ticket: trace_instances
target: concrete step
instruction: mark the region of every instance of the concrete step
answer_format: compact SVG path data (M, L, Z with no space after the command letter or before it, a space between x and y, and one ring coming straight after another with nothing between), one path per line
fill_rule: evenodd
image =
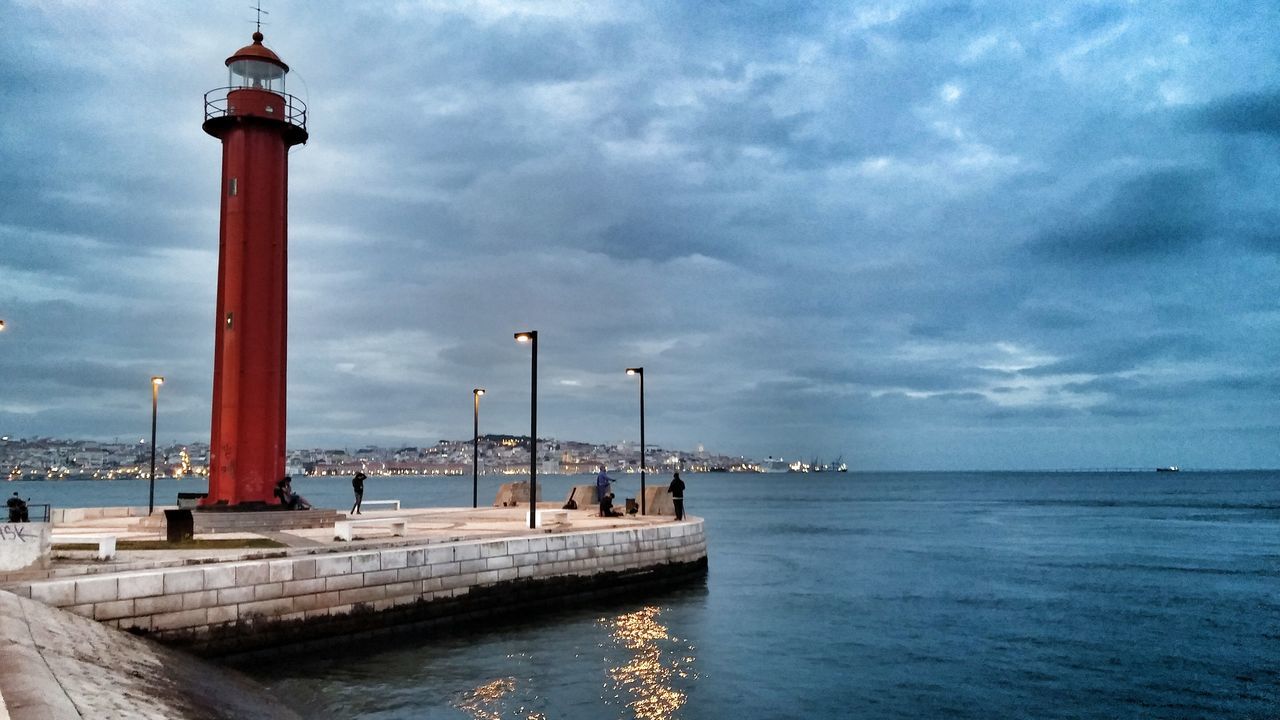
M241 532L268 531L272 532L290 529L331 527L342 516L334 509L314 509L313 510L245 511L193 511L194 530L198 533Z

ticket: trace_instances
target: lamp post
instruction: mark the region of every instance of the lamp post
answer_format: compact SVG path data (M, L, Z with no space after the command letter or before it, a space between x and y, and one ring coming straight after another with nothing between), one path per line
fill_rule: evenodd
M644 384L644 367L626 368L626 374L639 376L640 402L640 460L641 468L640 491L640 514L645 516L646 512L645 486L646 478L645 451L645 407Z
M483 388L473 388L474 411L473 418L473 509L478 507L478 418L479 398L486 393Z
M516 332L514 336L517 342L528 342L532 345L531 362L531 419L530 442L530 504L529 525L531 529L536 528L536 513L537 491L536 483L537 445L537 347L538 331Z
M154 511L154 496L155 474L157 416L159 387L164 383L164 377L160 376L151 377L152 395L151 453L149 499L149 515Z

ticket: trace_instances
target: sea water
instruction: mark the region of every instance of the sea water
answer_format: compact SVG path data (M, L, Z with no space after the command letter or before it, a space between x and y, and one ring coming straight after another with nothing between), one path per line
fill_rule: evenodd
M516 608L486 631L416 634L305 652L244 668L309 718L1268 718L1280 717L1280 472L1184 473L872 473L686 476L688 512L706 518L709 576L677 591L531 616ZM146 481L11 484L34 502L146 505ZM366 482L366 498L399 498L408 505L470 505L471 478L373 478ZM349 478L295 480L298 490L320 506L350 507ZM562 499L580 477L540 477L545 497ZM160 480L156 497L166 501L196 483ZM622 475L618 497L637 495L639 477ZM481 478L481 502L490 502L502 478ZM670 475L650 474L649 483L665 484Z

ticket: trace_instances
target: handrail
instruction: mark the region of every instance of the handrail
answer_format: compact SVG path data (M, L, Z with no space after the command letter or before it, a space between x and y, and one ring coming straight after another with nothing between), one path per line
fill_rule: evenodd
M205 120L233 115L228 102L228 96L231 91L253 89L240 86L227 86L208 91L204 94L205 106ZM282 98L284 105L284 113L282 119L305 130L307 109L305 103L297 97L290 94L263 90Z

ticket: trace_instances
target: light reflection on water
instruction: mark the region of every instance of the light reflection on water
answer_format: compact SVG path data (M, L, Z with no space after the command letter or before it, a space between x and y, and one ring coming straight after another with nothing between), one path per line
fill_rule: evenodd
M679 640L670 636L668 628L657 621L661 611L658 607L648 606L638 611L599 621L610 628L610 638L615 646L629 653L624 664L610 668L609 673L613 683L614 699L627 698L626 705L639 720L666 720L673 717L687 699L687 694L672 685L678 680L687 681L698 678L692 667L694 658L692 645L679 646ZM611 698L603 698L607 705Z
M464 694L453 703L454 707L462 711L475 720L501 720L505 715L505 699L513 694L517 688L517 680L513 677L503 677L483 684ZM546 714L520 707L513 710L513 716L531 720L546 720ZM517 696L511 700L519 700Z
M508 677L497 679L481 685L468 693L455 703L455 707L463 711L476 720L498 720L502 717L499 704L502 698L513 691L516 685L515 678Z
M576 716L634 718L638 720L674 720L688 699L688 690L699 677L694 667L694 648L686 641L673 636L668 627L661 622L662 609L656 606L645 606L638 610L596 620L590 628L596 653L573 653L574 661L589 663L583 670L605 680L598 695L584 706L559 695L568 688L562 686L545 695L547 689L537 678L540 673L524 677L535 658L523 653L505 655L505 667L516 674L491 679L454 696L451 706L474 720L501 720L505 718L519 718L523 720L546 720L547 714L533 709L548 703L562 708L567 701L576 708L568 714Z

